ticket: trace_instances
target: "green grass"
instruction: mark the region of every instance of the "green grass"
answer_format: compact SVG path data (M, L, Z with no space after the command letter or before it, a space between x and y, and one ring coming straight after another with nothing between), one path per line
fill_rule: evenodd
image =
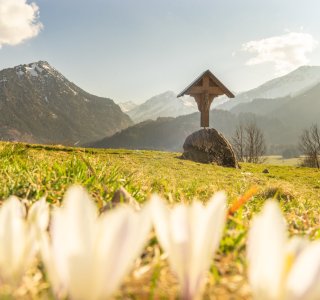
M242 195L253 186L259 187L256 196L248 202L228 220L227 227L216 260L216 264L212 265L207 293L211 295L227 295L231 293L244 298L249 298L245 273L245 240L250 218L257 212L268 198L274 198L279 201L289 225L290 234L306 235L312 239L320 238L320 174L320 170L283 165L276 165L271 161L262 165L242 163L240 169L223 168L215 165L197 163L179 159L179 153L172 153L152 151L102 150L19 144L20 143L0 143L0 202L12 195L36 201L45 195L50 203L59 205L67 188L73 184L81 184L87 189L100 208L112 199L113 193L122 185L142 204L153 192L162 195L169 203L190 202L195 199L206 201L217 191L225 189L230 203ZM167 264L156 255L158 246L149 247L146 263L150 263L151 269L139 280L132 275L123 288L121 297L125 295L135 299L150 296L168 298L175 294L176 284L174 277L169 273ZM270 171L266 174L262 172L266 168ZM146 289L138 287L145 283Z

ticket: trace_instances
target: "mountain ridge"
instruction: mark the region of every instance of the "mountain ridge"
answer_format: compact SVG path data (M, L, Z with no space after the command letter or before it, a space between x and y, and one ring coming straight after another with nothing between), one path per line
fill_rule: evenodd
M307 90L320 83L320 66L301 66L295 70L283 76L275 78L264 83L255 88L248 91L237 94L235 98L220 105L216 106L217 109L230 110L240 104L251 102L256 99L270 99L286 97L292 97Z
M176 117L180 115L184 115L192 113L198 110L195 102L193 98L189 97L177 98L177 96L174 92L170 91L165 92L152 97L136 107L131 110L127 111L127 113L131 118L136 123L144 121L150 119L154 120L160 117Z
M58 143L70 145L91 141L104 136L109 136L120 130L132 125L132 121L111 99L99 97L88 93L70 81L46 61L40 61L0 70L0 115L1 139L6 140L21 141L37 143Z

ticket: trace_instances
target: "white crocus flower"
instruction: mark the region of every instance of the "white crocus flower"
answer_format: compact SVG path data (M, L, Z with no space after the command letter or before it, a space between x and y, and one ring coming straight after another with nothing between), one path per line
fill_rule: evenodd
M41 198L41 199L32 204L28 212L27 221L31 231L34 236L36 244L38 244L34 246L40 247L41 240L43 239L43 235L45 235L47 231L49 225L50 213L49 208L49 204L47 203L45 198Z
M27 219L30 224L34 224L36 228L40 231L46 231L48 227L49 223L49 218L50 214L49 209L49 205L46 200L45 198L41 198L41 199L32 204L28 212L28 217Z
M287 293L287 299L294 300L316 300L320 299L320 242L310 242L308 246L303 249L293 265L290 273L288 277L286 285Z
M226 215L226 197L224 193L219 192L205 205L195 200L191 205L180 204L171 209L167 208L162 200L158 196L153 196L152 203L153 219L158 239L163 249L167 252L170 265L173 270L176 274L181 284L181 295L182 299L196 299L201 296L205 284L206 274L210 266L214 254L219 244L225 223Z
M34 250L32 236L31 234L25 218L26 214L25 206L15 197L11 197L4 202L0 209L0 282L12 285L18 285L26 270L30 265L35 253Z
M119 287L123 279L130 270L136 257L140 254L147 239L151 226L150 214L147 206L138 213L129 207L121 207L110 211L98 217L98 212L94 203L83 189L79 187L73 187L68 190L64 200L64 206L56 209L52 216L51 235L51 242L44 245L44 258L54 290L57 295L63 296L67 295L74 300L94 300L105 299L111 296Z
M297 238L289 239L287 233L287 227L278 205L275 201L269 200L265 205L261 213L254 218L249 233L247 249L249 267L248 271L249 279L254 299L265 300L305 300L320 299L320 242L308 242Z

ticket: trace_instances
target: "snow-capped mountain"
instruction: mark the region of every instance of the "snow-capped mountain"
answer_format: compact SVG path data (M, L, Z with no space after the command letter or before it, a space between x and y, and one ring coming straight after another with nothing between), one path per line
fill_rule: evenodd
M118 103L118 104L123 112L126 113L131 110L137 107L139 105L131 101L127 101L127 102Z
M198 111L196 103L194 99L190 97L177 98L177 96L173 91L169 91L153 97L148 100L142 104L131 110L126 113L131 117L134 122L139 122L150 119L154 120L160 117L174 117L189 114Z
M216 108L219 109L229 110L240 104L251 102L256 99L271 99L283 97L293 97L302 93L320 83L320 66L302 66L288 74L281 77L279 77L267 82L256 88L239 94L233 99L222 104L217 106Z
M0 139L41 143L58 143L71 145L88 142L107 135L111 135L118 131L127 127L132 124L130 118L122 112L119 106L109 99L95 96L86 92L70 81L54 68L44 61L22 65L0 71Z

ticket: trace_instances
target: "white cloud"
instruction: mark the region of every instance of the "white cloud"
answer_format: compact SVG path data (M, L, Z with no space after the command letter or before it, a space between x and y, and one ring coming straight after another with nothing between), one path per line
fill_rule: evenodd
M37 36L41 29L42 25L39 21L39 10L38 6L34 3L27 3L27 0L0 0L0 48L4 45L16 45L24 41L33 37Z
M316 47L318 43L316 39L311 34L300 32L289 32L283 35L271 37L269 38L248 42L242 45L242 50L256 55L246 62L247 65L255 65L269 62L274 64L277 74L280 75L289 72L296 68L309 62L307 54L312 52Z

